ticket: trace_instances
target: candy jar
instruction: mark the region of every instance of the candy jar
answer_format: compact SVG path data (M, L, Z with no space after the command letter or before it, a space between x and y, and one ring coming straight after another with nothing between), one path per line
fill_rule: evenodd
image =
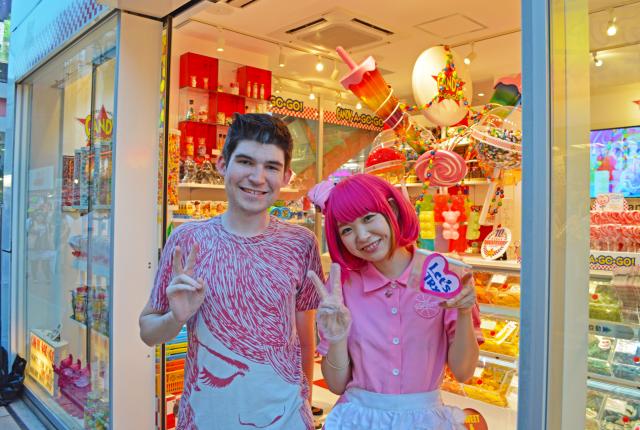
M216 173L212 163L208 154L205 154L204 159L197 173L197 177L196 179L198 183L207 184L214 184L216 181Z
M197 168L196 164L191 155L188 155L184 163L184 170L185 174L181 182L186 183L191 183L196 182Z

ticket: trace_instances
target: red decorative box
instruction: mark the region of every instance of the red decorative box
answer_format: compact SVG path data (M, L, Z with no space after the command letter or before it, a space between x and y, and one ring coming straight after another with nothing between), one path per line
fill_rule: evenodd
M271 96L271 85L272 71L261 69L249 66L244 66L237 69L237 80L239 84L240 94L248 97L257 98L262 98L266 100L269 100ZM264 97L260 97L259 92L257 97L252 94L247 94L247 83L251 82L252 88L254 83L257 83L259 89L262 84L264 87Z
M180 56L180 79L179 84L180 88L190 87L204 89L212 91L216 91L218 86L218 59L189 52Z

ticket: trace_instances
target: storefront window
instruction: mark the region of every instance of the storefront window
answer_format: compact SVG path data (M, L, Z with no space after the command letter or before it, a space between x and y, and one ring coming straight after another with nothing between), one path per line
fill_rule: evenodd
M24 227L24 266L21 291L25 305L24 348L28 362L26 386L66 428L108 428L110 417L110 315L112 236L112 152L114 144L114 109L116 20L112 18L21 83L29 110L23 125L30 133L27 163L28 181L26 188L26 219L22 220Z
M606 428L633 429L640 426L640 343L638 328L640 321L640 72L637 66L640 60L640 45L638 41L640 26L640 3L589 2L589 30L588 57L590 77L588 82L590 103L588 160L584 160L584 170L589 172L589 195L585 202L590 208L590 223L584 223L585 230L589 227L589 253L588 310L589 324L587 369L588 375L586 409L586 429Z

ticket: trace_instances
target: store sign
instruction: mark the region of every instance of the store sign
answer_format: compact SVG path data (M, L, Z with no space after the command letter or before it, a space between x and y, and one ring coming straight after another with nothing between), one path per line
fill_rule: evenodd
M488 426L487 422L482 414L478 410L467 408L463 410L466 416L464 423L465 427L469 430L488 430Z
M77 118L84 126L85 135L89 141L92 130L93 127L93 137L97 140L111 140L113 129L113 124L112 113L106 111L104 104L99 111L96 111L94 115L95 121L92 120L92 115L88 114L85 118Z
M373 125L379 127L384 127L383 120L376 116L362 113L363 114L359 114L353 110L340 107L337 107L336 112L337 119L357 124L369 125Z
M30 339L29 375L43 387L53 396L54 390L55 374L53 368L55 356L55 349L44 340L31 331Z
M590 269L595 270L607 270L612 271L621 268L628 268L636 266L640 266L640 261L638 261L638 253L630 253L607 251L602 251L592 250L589 257Z
M293 112L297 112L301 113L304 109L304 104L302 101L293 99L286 99L282 97L278 96L272 96L270 100L273 107L280 109L286 109Z

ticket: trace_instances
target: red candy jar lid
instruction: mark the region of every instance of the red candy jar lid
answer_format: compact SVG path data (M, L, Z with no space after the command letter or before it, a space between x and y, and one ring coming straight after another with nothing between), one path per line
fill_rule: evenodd
M393 161L399 161L403 163L407 161L404 154L393 148L387 147L378 147L372 151L369 155L365 164L365 167L370 167L374 165L386 162Z

